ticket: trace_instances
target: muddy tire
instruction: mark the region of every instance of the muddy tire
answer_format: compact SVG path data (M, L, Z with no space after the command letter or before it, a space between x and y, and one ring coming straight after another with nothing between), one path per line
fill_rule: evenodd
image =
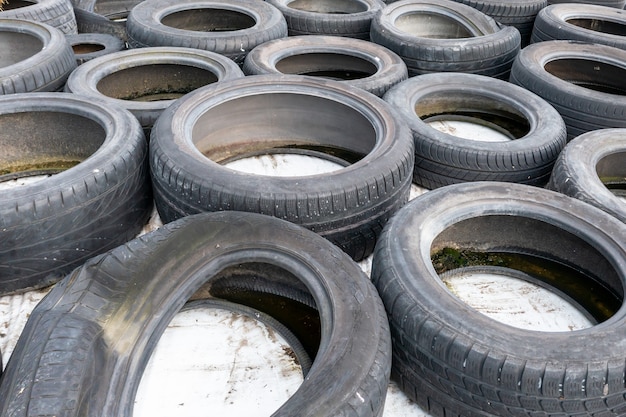
M626 129L603 129L583 134L571 141L565 148L557 160L549 183L548 188L584 201L600 208L626 223L626 208L624 202L626 195L626 145L623 140L626 135Z
M99 57L124 50L125 48L125 43L120 39L112 35L96 33L80 33L82 34L71 35L67 36L67 39L74 52L77 64L80 65L86 62Z
M256 46L270 40L287 36L287 25L283 16L276 8L261 0L238 0L234 1L216 0L184 0L173 3L168 0L147 0L131 9L126 25L129 45L134 48L150 46L169 46L186 47L207 50L224 55L241 65L248 52Z
M71 46L63 34L57 29L45 24L17 19L0 19L0 95L42 91L47 92L61 90L70 74L77 66Z
M0 190L0 294L16 293L52 284L86 260L130 240L141 230L149 215L152 205L147 160L147 144L137 120L127 111L94 99L63 93L27 93L15 95L0 96L0 131L4 132L1 140L0 181L5 182L37 175L54 174L38 181Z
M510 81L535 93L550 103L562 116L567 127L568 141L586 132L599 129L615 127L626 127L626 91L623 81L626 76L626 51L605 45L583 43L575 41L555 40L532 44L522 50L514 62L511 72Z
M241 303L263 311L257 300L272 296L280 298L287 305L297 304L310 308L319 321L303 319L288 327L298 336L317 332L313 363L303 384L272 416L352 415L365 417L382 415L391 364L389 330L383 306L372 284L356 264L336 247L308 230L285 221L253 213L223 212L203 214L179 220L89 261L53 288L33 311L10 359L0 385L0 415L31 416L36 409L51 415L78 416L131 416L134 404L134 397L146 364L158 340L171 319L199 289L208 298L218 298Z
M508 78L512 63L520 49L520 33L515 27L503 27L490 17L467 5L446 0L404 0L389 4L373 18L371 30L371 40L390 49L402 57L407 66L410 76L439 72L460 72L480 74L504 79Z
M165 110L153 127L151 139L151 166L156 205L164 223L198 212L229 210L257 212L294 222L320 234L339 246L354 259L361 260L372 252L376 239L387 219L408 201L413 165L413 141L407 126L396 118L391 107L381 99L363 90L334 81L295 75L257 75L204 87L182 98ZM222 164L246 157L286 153L311 156L336 162L340 169L319 174L286 177L259 175L233 170Z
M394 362L391 374L406 394L431 414L476 416L591 415L621 416L626 392L621 378L626 370L623 348L617 348L626 335L626 319L621 295L626 287L626 225L597 208L567 196L543 189L524 185L482 182L452 185L429 192L407 204L387 225L376 247L373 261L372 278L385 304L390 321ZM601 324L570 332L544 332L513 327L490 318L467 305L445 286L438 274L446 270L463 271L464 265L498 265L502 272L540 274L535 262L556 262L559 266L548 270L569 277L549 281L550 273L535 278L556 287L587 307L590 315ZM566 287L574 277L573 270L584 276L577 283L583 288L578 291ZM533 260L524 265L506 262L516 256ZM467 251L477 253L474 257L462 257Z
M258 46L249 53L244 61L243 70L247 75L270 74L295 74L315 76L337 80L365 90L380 97L392 86L408 78L406 65L398 55L388 49L374 43L352 38L308 35L309 36L292 36L267 42Z
M455 73L438 73L415 77L396 85L382 98L397 109L398 113L408 124L413 134L415 149L414 183L430 189L460 182L477 181L495 181L514 182L543 186L548 181L555 161L566 143L565 124L556 110L540 97L522 88L506 82L479 75ZM441 131L428 123L441 121L445 122L452 120L464 121L486 126L503 134L506 140L497 142L485 141L480 137L458 137L451 131Z
M0 11L0 19L19 19L35 21L47 24L59 30L64 34L68 35L77 33L77 23L74 14L72 4L70 0L34 0L30 1L18 0L7 0L2 6L2 11Z

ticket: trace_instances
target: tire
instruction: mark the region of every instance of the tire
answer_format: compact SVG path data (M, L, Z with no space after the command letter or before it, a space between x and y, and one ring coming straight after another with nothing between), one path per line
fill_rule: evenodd
M68 35L67 39L75 55L77 65L80 65L95 58L124 50L125 48L125 43L117 37L111 35L96 33L80 33L82 34Z
M626 76L626 51L604 45L590 44L573 41L554 40L532 44L522 50L513 65L510 78L510 82L521 86L537 94L554 106L563 118L567 127L568 141L586 132L599 129L615 127L626 127L626 99L623 81Z
M548 0L549 5L555 4L566 3L585 3L583 4L602 6L615 8L622 9L626 6L626 0Z
M593 206L555 192L526 185L482 182L452 185L432 191L410 202L389 221L377 245L373 260L372 278L387 309L392 336L393 358L392 377L409 397L430 413L438 415L497 416L623 415L625 389L621 379L625 369L622 345L626 331L622 296L626 283L626 225ZM554 286L596 309L593 314L600 324L572 332L545 332L518 328L499 322L471 308L446 288L437 273L449 268L462 273L464 261L468 265L498 265L499 270L519 276L521 271L552 282L544 285ZM567 287L574 278L579 286L578 292ZM531 259L515 264L516 259Z
M336 81L293 75L256 75L199 89L179 100L162 113L152 129L150 156L155 202L161 218L165 223L198 212L229 210L257 212L294 222L318 233L340 247L355 260L361 260L372 252L376 239L387 219L408 201L413 165L413 147L411 135L405 124L396 119L390 106L374 95ZM331 160L345 167L323 174L284 177L249 174L222 166L226 162L257 155L295 153Z
M174 3L168 0L146 0L131 10L127 22L128 42L132 48L151 46L172 46L187 47L212 51L224 55L241 64L248 52L256 46L270 40L287 36L287 25L281 13L268 3L260 0L185 0Z
M62 89L69 75L76 67L73 51L65 36L58 30L46 24L16 19L0 19L0 95L41 91L48 92Z
M131 9L143 0L104 0L100 1L96 0L73 0L75 14L79 33L96 33L112 35L117 37L126 43L128 39L126 28L126 21Z
M0 97L0 129L5 132L2 136L1 182L37 175L54 174L46 178L22 186L0 189L0 294L10 294L47 286L57 281L74 268L97 254L102 253L131 239L142 229L150 213L152 205L147 162L147 143L135 118L128 112L98 100L64 93L27 93Z
M626 145L624 141L625 129L604 129L583 134L570 142L559 157L556 163L549 183L548 188L581 200L591 204L609 213L626 224L626 209L624 205L626 170Z
M548 6L539 13L535 22L532 37L532 43L551 40L571 40L608 45L622 49L626 49L626 18L621 10L607 7L584 4L567 3Z
M162 112L177 99L195 89L211 83L239 78L245 76L238 65L226 57L213 52L189 48L169 47L150 47L117 52L91 61L82 65L73 72L68 79L65 89L69 92L100 99L128 110L135 115L144 129L149 130Z
M473 74L451 73L439 73L414 77L397 85L387 92L383 99L392 105L409 126L413 134L415 149L414 183L430 189L461 182L476 181L495 181L516 182L541 186L546 185L556 159L566 143L565 124L557 111L541 98L525 89L503 81ZM459 120L486 126L506 134L508 141L491 142L483 141L480 137L464 138L437 129L428 123L440 120Z
M384 309L375 289L358 266L327 241L300 227L278 219L251 213L224 212L203 214L182 219L87 262L55 287L32 313L9 361L0 386L0 414L14 417L44 413L67 416L131 416L135 394L145 366L159 338L172 318L198 289L207 289L206 298L220 298L245 304L263 311L258 299L278 299L285 305L306 307L311 311L310 319L297 319L290 329L300 334L317 332L314 362L305 380L293 395L272 416L314 416L325 415L382 416L391 363L389 331Z
M6 4L3 4L0 13L0 19L19 19L35 21L47 24L58 29L63 33L67 35L77 33L77 23L73 11L71 0L34 0L30 1L20 0L6 0Z
M490 17L469 6L449 0L403 0L388 5L372 20L371 40L390 49L402 57L408 68L409 76L438 72L465 72L507 79L513 62L520 49L520 33L515 27L503 27Z
M407 67L397 54L379 45L362 40L342 37L309 35L307 36L292 36L267 42L254 48L247 56L244 62L243 69L247 75L274 74L295 74L315 76L337 80L365 90L380 97L392 86L408 78Z
M312 2L305 0L266 0L277 8L285 17L289 30L289 36L308 35L321 35L338 36L369 40L371 22L374 16L385 7L385 3L380 0L324 0Z

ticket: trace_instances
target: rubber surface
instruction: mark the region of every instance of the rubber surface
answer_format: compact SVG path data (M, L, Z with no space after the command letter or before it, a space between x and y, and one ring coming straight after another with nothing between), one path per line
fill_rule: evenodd
M64 34L69 35L77 33L77 22L73 10L72 4L70 0L34 0L30 1L12 0L6 0L6 4L3 4L3 8L0 12L0 19L19 19L39 22L47 24L59 30Z
M119 38L109 34L97 33L80 33L82 34L70 35L66 37L72 48L76 59L77 65L80 65L95 58L124 50L126 47L124 42Z

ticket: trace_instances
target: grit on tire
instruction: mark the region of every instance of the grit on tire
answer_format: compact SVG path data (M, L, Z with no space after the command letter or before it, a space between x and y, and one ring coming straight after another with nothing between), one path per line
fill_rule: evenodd
M339 246L355 260L361 260L372 252L376 239L387 219L408 201L413 167L413 141L408 127L394 116L393 109L381 99L366 91L331 80L295 75L255 75L201 88L182 98L165 110L152 129L150 152L151 170L157 210L165 223L198 212L229 210L257 212L294 222L320 234ZM340 164L341 169L320 174L282 177L250 174L225 167L225 163L252 156L281 154L292 153L324 159Z
M382 98L396 108L398 113L408 124L413 134L415 149L415 159L413 182L429 189L460 182L477 181L496 181L515 182L544 186L549 178L555 161L566 143L566 133L564 121L555 109L534 93L504 81L478 75L457 73L438 73L415 77L396 85ZM435 128L430 122L462 121L485 126L503 134L508 140L493 142L477 137L461 137Z
M82 34L70 35L66 37L74 53L76 60L78 66L95 58L124 50L125 48L125 43L119 38L113 35L97 33L80 33Z
M178 98L198 88L209 84L244 77L243 72L236 63L224 56L213 52L198 49L174 47L148 47L117 52L91 61L80 66L69 77L65 87L65 91L101 99L112 104L125 108L135 115L144 129L150 129L163 110L172 104Z
M475 416L576 416L589 415L622 416L626 407L623 377L626 368L623 341L626 336L626 320L623 299L626 283L626 225L596 207L564 195L540 188L518 184L480 182L452 185L429 192L410 202L388 222L374 253L372 278L387 309L392 336L393 355L392 376L409 396L432 414ZM496 268L504 275L521 276L519 271L547 281L542 285L555 287L591 310L596 323L585 329L568 332L545 332L516 328L490 318L467 305L449 290L438 275L448 268L470 274L472 265Z
M373 17L385 7L385 3L380 0L318 0L314 1L306 0L266 0L282 12L285 17L289 30L289 36L308 35L322 35L339 36L369 40L370 36L370 28Z
M615 8L622 9L626 6L626 0L548 0L549 5L555 4L566 3L582 3L592 5L611 7Z
M77 33L77 23L74 14L72 4L70 0L5 0L0 11L0 19L20 19L41 22L56 28L66 35Z
M247 75L274 74L293 74L306 75L338 80L367 91L380 97L392 86L408 78L406 65L398 55L384 47L370 42L357 39L341 37L309 35L305 36L292 36L267 42L258 46L249 53L244 61L243 70Z
M548 188L584 201L600 208L626 223L626 165L626 129L603 129L583 134L571 141L565 148L557 160L549 183Z
M262 0L184 0L173 3L169 0L146 0L134 7L128 17L127 24L128 42L131 47L162 46L170 46L187 47L212 51L224 55L241 64L248 52L256 46L270 40L287 36L287 24L279 10Z
M626 49L626 18L623 11L615 8L585 4L556 4L544 8L537 16L535 21L531 39L532 43L551 40L575 40L584 42L595 43Z
M63 34L57 29L45 24L17 19L0 19L0 95L40 91L56 91L62 89L69 75L77 66L71 46Z
M449 0L403 0L388 5L373 19L371 29L371 40L390 49L400 55L407 65L410 76L436 72L460 72L480 74L503 79L508 79L511 66L520 49L520 33L515 27L502 26L490 17L472 7Z
M0 189L0 294L16 293L51 284L88 259L132 239L142 228L150 213L152 206L147 157L147 143L137 121L130 112L95 99L64 93L25 93L0 97L0 147L3 151L0 157L0 182L32 176L54 174L21 186Z
M15 416L55 415L62 416L131 416L134 399L144 368L162 333L172 318L198 290L204 290L205 298L220 298L257 308L255 300L277 296L287 305L305 304L320 318L317 327L319 339L313 363L303 384L272 416L322 416L345 415L366 417L382 415L391 364L390 335L384 308L374 286L354 262L330 243L306 229L282 220L253 213L224 212L202 214L177 221L87 262L54 287L33 311L10 359L0 385L0 414ZM305 319L289 328L293 331L311 324Z
M605 45L584 43L576 41L554 40L532 44L522 50L514 62L511 72L510 81L537 94L554 106L564 119L567 128L568 141L588 131L606 128L617 128L626 127L626 88L624 84L626 77L626 51Z

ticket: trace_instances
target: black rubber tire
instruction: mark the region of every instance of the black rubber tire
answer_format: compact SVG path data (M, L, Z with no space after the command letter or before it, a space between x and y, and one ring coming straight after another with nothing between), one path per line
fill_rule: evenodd
M504 81L480 75L456 73L437 73L410 78L389 90L383 99L392 105L412 130L415 147L415 161L413 182L426 188L431 189L455 183L473 181L496 181L515 182L542 186L547 183L555 161L566 143L565 123L555 109L534 93ZM440 119L468 121L491 127L509 136L512 140L499 142L484 142L479 138L467 139L437 130L427 122Z
M481 182L452 185L429 192L410 202L389 221L377 245L373 260L372 278L387 309L392 336L393 360L392 376L408 396L433 415L458 416L575 416L590 415L619 416L623 414L625 389L622 378L625 370L623 341L626 333L622 294L626 286L626 225L604 212L584 202L544 189L525 185ZM430 258L446 247L459 254L466 249L486 254L495 252L532 255L593 276L596 281L582 281L579 295L607 309L612 316L600 324L573 332L546 332L522 329L501 323L475 310L456 297L442 282L436 271L440 265ZM603 286L612 300L592 295ZM503 265L514 270L520 267Z
M244 62L243 71L248 75L273 74L295 74L315 76L337 80L356 87L361 88L380 97L392 86L408 78L406 65L398 55L382 46L363 40L343 37L306 35L308 36L292 36L267 42L254 48L247 56Z
M372 19L371 40L390 49L402 57L408 68L409 76L438 72L462 72L480 74L504 79L508 79L511 66L520 49L520 33L515 27L502 26L490 17L467 5L447 0L402 0L388 5Z
M626 129L603 129L583 134L571 141L565 148L557 160L549 183L548 188L584 201L600 208L626 223L626 207L624 199L626 195L626 144L623 140L626 136Z
M551 40L575 40L584 42L604 44L626 50L626 17L621 9L585 4L566 3L568 4L557 4L546 7L539 13L535 21L531 39L532 43Z
M10 359L0 385L0 414L18 417L38 413L62 416L131 416L134 403L134 397L147 361L166 326L189 298L199 289L207 289L206 298L220 298L245 304L263 311L255 301L273 295L289 305L301 304L292 294L301 294L313 307L309 327L316 328L318 336L314 362L302 386L271 416L322 416L345 415L366 417L382 415L391 364L391 351L387 316L374 287L358 266L333 245L305 229L285 221L253 213L223 212L197 215L163 227L86 263L53 288L33 311ZM309 332L305 318L290 327L292 331ZM319 317L318 325L310 326L314 315ZM291 313L283 313L281 319L286 320Z
M64 35L57 29L45 24L18 19L0 19L0 95L41 91L56 91L62 89L69 75L77 66L71 46Z
M95 58L121 51L125 49L125 43L119 38L113 35L97 33L80 33L82 34L70 35L66 37L74 53L76 60L78 66Z
M605 45L583 43L576 41L554 40L532 44L522 50L513 64L510 81L537 94L554 106L563 118L567 127L568 141L590 130L617 127L626 127L626 89L623 82L626 77L626 51Z
M77 33L77 23L74 14L71 0L5 0L5 4L2 5L2 11L0 11L0 19L19 19L35 21L47 24L56 28L66 35Z
M190 48L168 47L148 47L117 52L91 61L82 65L71 74L66 83L65 91L99 99L128 110L135 115L144 129L150 129L163 110L173 103L176 99L193 90L211 83L235 79L245 76L238 65L226 57L213 52Z
M126 24L125 22L113 21L95 13L85 10L74 8L77 21L78 31L80 33L97 33L111 35L116 37L123 41L126 47L127 39Z
M549 5L555 4L566 3L581 3L585 4L602 6L615 8L622 9L626 6L626 0L548 0Z
M270 40L287 36L287 25L283 16L276 8L261 0L181 0L174 3L168 0L147 0L134 7L129 14L127 22L128 43L130 47L163 46L187 47L212 51L224 55L241 65L248 52L256 46Z
M169 222L184 216L205 211L235 210L257 212L294 222L320 234L339 246L355 260L361 260L372 252L376 239L387 219L408 201L413 167L413 141L408 127L396 118L392 108L381 99L363 90L334 81L298 75L256 75L205 87L187 95L165 110L152 129L150 159L156 206L163 221ZM340 163L345 168L322 174L284 177L248 174L225 167L223 163L252 155L295 153L328 159Z
M308 35L319 35L340 36L368 40L370 36L370 28L373 17L385 7L385 3L380 0L319 0L315 1L303 0L266 0L282 12L285 17L289 30L289 36Z
M0 146L3 150L0 160L0 181L52 173L56 174L23 186L0 189L0 294L16 293L52 284L89 258L119 245L133 238L142 228L148 219L152 206L147 159L147 143L136 119L127 111L95 99L64 93L26 93L17 95L0 96L0 129L3 133Z

